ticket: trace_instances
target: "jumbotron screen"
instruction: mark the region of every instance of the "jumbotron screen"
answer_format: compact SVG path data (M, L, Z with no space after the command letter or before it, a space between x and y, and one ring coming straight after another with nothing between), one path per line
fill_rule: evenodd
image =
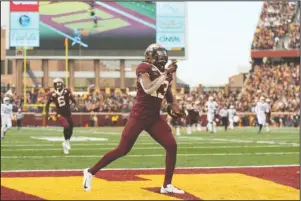
M34 48L31 52L35 55L39 56L47 54L51 56L63 56L65 47L65 38L68 38L68 45L70 54L76 56L142 56L143 52L148 45L152 43L158 43L168 48L170 56L185 57L185 20L186 14L185 3L181 2L169 2L140 1L126 2L128 1L115 2L91 1L39 1L39 46ZM29 38L26 42L30 43Z

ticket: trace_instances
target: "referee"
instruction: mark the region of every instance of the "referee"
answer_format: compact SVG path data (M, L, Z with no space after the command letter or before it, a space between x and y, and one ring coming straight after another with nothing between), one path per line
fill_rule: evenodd
M21 123L24 116L23 113L22 113L20 108L19 107L18 112L16 115L17 120L17 124L18 130L20 130L22 126L22 123Z
M224 105L224 106L220 111L220 113L219 113L222 119L222 122L225 128L225 131L227 131L228 123L228 111L226 105Z

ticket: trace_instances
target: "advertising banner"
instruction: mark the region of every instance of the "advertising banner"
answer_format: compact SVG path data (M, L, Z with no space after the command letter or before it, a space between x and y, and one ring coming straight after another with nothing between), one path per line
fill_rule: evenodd
M186 13L185 2L157 2L157 18L156 25L157 29L156 42L167 48L169 50L184 50L186 42L185 43L186 17Z
M40 35L39 27L40 23L39 10L39 1L10 1L10 47L38 47L40 43L40 39L39 35Z

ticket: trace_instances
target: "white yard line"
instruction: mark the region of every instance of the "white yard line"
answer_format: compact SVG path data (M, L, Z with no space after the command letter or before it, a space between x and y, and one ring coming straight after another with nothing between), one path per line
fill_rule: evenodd
M175 169L180 170L199 169L231 169L250 168L265 168L284 167L300 167L300 164L288 164L286 165L272 165L250 166L222 166L202 167L178 167ZM42 170L38 169L40 170L6 170L2 171L1 169L1 173L10 173L19 172L74 172L83 171L83 169L54 169ZM163 167L161 168L114 168L102 169L106 171L131 170L164 170L165 168Z
M46 147L53 146L61 146L60 142L55 142L52 144L48 144L50 142L46 141L44 142L49 142L46 144L47 143L35 144L1 144L1 147L43 147L48 146ZM86 142L80 143L72 143L72 139L71 142L71 146L93 146L97 145L104 146L114 146L118 145L118 142L114 143L105 143L107 142L99 143L90 143ZM181 145L189 145L206 144L227 144L229 143L221 142L203 142L198 141L194 142L179 142L176 144ZM150 143L144 142L138 142L134 145L136 146L145 145L152 145L152 146L156 145L156 144L155 140L154 142L148 142ZM89 142L91 142L90 140ZM237 141L236 143L238 143ZM62 141L63 143L63 140Z
M291 155L300 154L300 152L258 152L253 153L220 153L212 154L214 153L202 154L177 154L177 156L239 156L244 155L242 156L251 155ZM98 158L104 156L102 155L51 155L49 156L1 156L1 159L13 159L32 158L78 158ZM146 155L141 154L139 155L128 155L125 157L162 157L166 155L164 154L144 154Z
M285 147L291 147L287 145L267 145L259 146L261 145L250 146L246 145L248 146L238 145L240 146L233 145L235 146L185 146L180 146L179 149L219 149L238 148L266 148ZM18 149L19 148L15 148L13 149L2 149L1 152L8 152L27 151L40 151L38 152L47 151L51 151L62 150L62 148L42 148L44 149L36 148L28 148L22 149L24 148ZM102 148L100 147L98 148L72 148L72 150L84 151L87 150L107 150L111 148L111 147ZM162 147L158 146L153 146L149 147L133 147L133 150L151 150L160 148L164 149Z
M299 143L290 143L278 141L266 140L250 140L234 139L216 138L212 138L209 140L213 141L228 142L246 143L266 144L271 144L284 145L288 145L299 146ZM186 139L203 140L208 140L208 138L198 137L181 137L179 138Z

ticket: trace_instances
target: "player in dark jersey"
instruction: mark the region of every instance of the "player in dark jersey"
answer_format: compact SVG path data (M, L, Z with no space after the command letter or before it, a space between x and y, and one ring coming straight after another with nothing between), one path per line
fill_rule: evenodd
M91 168L85 169L84 172L83 186L86 191L90 191L93 176L100 170L119 158L126 155L131 149L136 141L140 133L144 130L166 150L166 165L164 182L160 192L163 193L175 193L182 194L185 192L174 187L171 183L176 162L177 150L177 144L169 126L165 120L160 118L160 111L162 100L165 98L175 114L182 115L182 113L175 101L172 94L170 84L171 86L172 75L176 70L177 67L176 62L173 62L165 69L168 59L167 52L165 48L157 44L152 44L145 50L145 61L140 64L136 69L137 81L137 89L136 102L132 110L128 121L123 131L119 145L114 149L108 152Z
M184 111L185 110L181 110L183 111L183 114L179 116L180 115L173 114L171 106L169 105L167 108L167 112L168 114L171 118L170 122L172 127L174 127L176 131L176 135L179 136L181 135L181 127L183 126L183 122L184 118L182 117L186 117L186 115Z
M190 105L188 105L186 109L187 109L187 114L188 114L186 119L187 129L187 134L191 134L191 133L196 131L196 125L197 127L199 113L195 105L193 103Z
M48 95L48 99L46 105L46 116L48 120L55 120L59 122L59 123L64 129L63 131L65 140L62 145L65 154L68 154L70 149L71 149L70 142L71 137L73 133L73 123L71 115L70 102L72 102L76 105L76 102L70 90L66 88L64 88L64 83L62 79L58 78L57 78L53 80L54 91L49 93ZM52 102L55 104L56 108L56 114L55 118L49 116L49 107ZM77 108L74 109L77 110Z

